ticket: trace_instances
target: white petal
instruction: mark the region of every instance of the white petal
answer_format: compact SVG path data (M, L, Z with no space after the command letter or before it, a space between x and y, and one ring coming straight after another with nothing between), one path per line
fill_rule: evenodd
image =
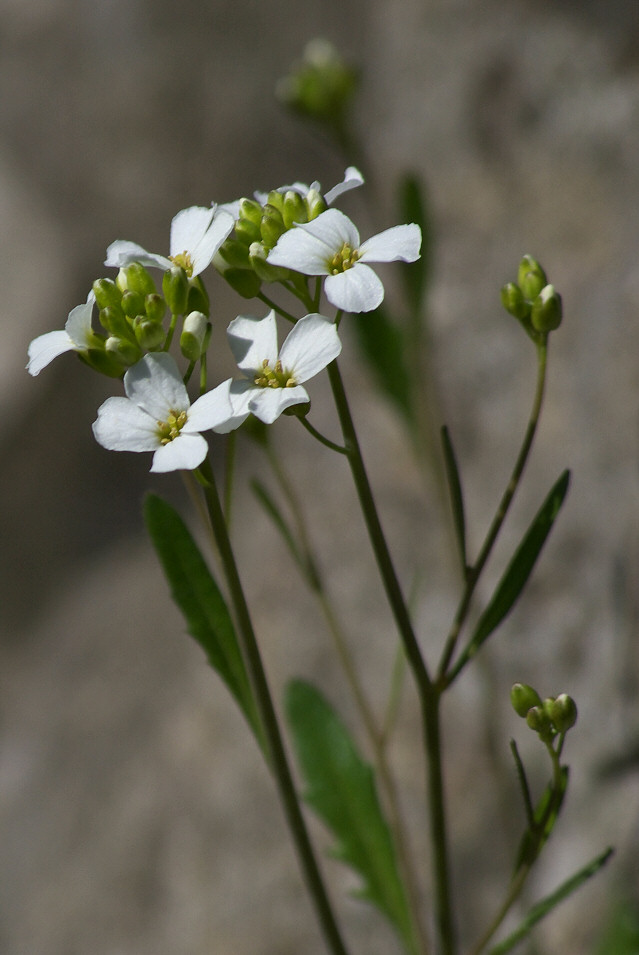
M80 349L85 349L90 346L92 334L92 314L95 297L91 291L86 303L73 308L69 314L65 326L65 331L73 343Z
M185 252L192 253L204 236L212 221L216 210L212 207L193 206L180 211L172 220L170 234L170 255L175 256Z
M126 240L116 240L107 248L107 257L104 264L108 266L122 268L134 262L138 262L146 267L160 268L166 270L172 266L172 262L167 257L148 252L137 244Z
M410 262L416 261L419 257L421 244L421 228L415 224L394 226L368 239L360 248L360 262L389 262L399 260Z
M355 250L359 245L359 235L352 221L337 209L329 209L309 223L300 223L283 234L274 248L267 256L267 261L272 264L290 268L307 275L328 275L328 262L346 244Z
M33 340L28 347L28 358L27 371L33 376L38 375L43 368L60 355L68 351L77 350L75 345L65 330L58 330L46 333Z
M327 276L324 285L324 291L329 301L338 308L353 313L359 313L373 310L380 305L384 297L384 290L382 282L370 267L358 262L354 267L336 275Z
M229 391L231 379L229 379L203 395L194 402L189 409L187 421L183 428L182 433L200 432L215 429L223 425L234 416L234 410L231 403Z
M93 424L93 432L98 443L109 450L139 452L155 450L161 445L156 421L139 407L127 398L121 397L113 397L106 400L98 410L98 417Z
M320 372L334 359L340 354L342 347L335 324L325 317L316 313L306 316L298 321L289 334L282 347L280 357L283 368L292 372L297 382L304 382Z
M291 388L256 388L252 393L249 408L253 414L266 424L272 424L285 409L293 405L305 402L309 400L308 392L300 385L299 385Z
M233 229L235 220L229 213L222 211L217 211L210 226L198 244L192 249L193 276L197 276L208 267L218 249Z
M246 375L253 376L261 368L265 359L272 366L276 362L278 355L277 329L275 313L272 309L266 316L260 319L249 316L239 316L230 323L227 330L227 336L232 353L239 367Z
M154 454L151 471L157 473L163 473L175 470L193 470L201 464L208 452L208 445L205 438L198 434L186 434L182 432L178 437L159 448Z
M336 185L325 194L324 199L329 206L342 194L354 188L358 187L364 183L364 178L357 168L353 166L349 166L345 171L344 180Z
M145 356L127 371L124 377L124 385L127 396L156 420L165 421L169 411L187 411L191 403L174 359L168 353L152 353Z

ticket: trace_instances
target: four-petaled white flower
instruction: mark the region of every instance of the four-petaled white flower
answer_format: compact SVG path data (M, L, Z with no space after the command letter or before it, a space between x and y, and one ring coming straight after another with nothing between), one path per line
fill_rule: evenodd
M287 268L311 276L325 275L324 291L328 300L339 309L355 313L371 311L380 305L384 296L384 285L367 263L398 261L413 262L419 257L421 242L421 230L417 224L397 225L361 243L358 231L350 219L337 209L329 209L308 223L299 223L283 234L266 258L270 264Z
M92 314L95 297L92 290L88 295L86 303L74 307L69 314L64 330L52 331L39 336L30 343L28 350L28 363L26 367L31 376L35 376L54 359L67 351L86 352L90 347L94 347L98 341L97 337L92 329Z
M207 268L220 246L229 235L234 225L234 218L229 212L216 206L208 207L193 206L178 213L172 220L170 235L170 253L169 257L148 252L137 244L126 240L117 240L108 247L105 265L122 268L134 262L139 263L146 267L156 267L166 270L175 265L182 266L190 277L195 277Z
M210 430L225 433L239 426L245 418L235 416L229 394L230 378L191 404L184 384L174 359L166 353L151 353L144 357L127 371L124 377L124 386L127 397L113 397L106 400L98 410L98 417L92 426L96 440L108 450L137 452L154 451L151 472L166 472L180 469L193 470L201 464L208 452L208 444L200 432Z
M231 349L239 367L247 378L233 382L230 389L236 415L252 413L266 424L270 424L288 407L309 401L309 396L302 384L321 371L340 354L342 348L335 324L320 314L309 314L296 323L278 352L277 331L275 314L273 310L261 319L241 315L229 324L227 333Z

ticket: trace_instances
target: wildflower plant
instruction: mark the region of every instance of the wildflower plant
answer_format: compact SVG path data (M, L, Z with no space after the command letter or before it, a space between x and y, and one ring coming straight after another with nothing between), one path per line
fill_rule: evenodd
M441 451L446 470L461 579L460 596L436 659L428 659L394 563L375 501L340 365L342 323L370 323L380 336L366 339L365 353L388 396L413 424L419 416L414 386L402 387L417 376L400 333L380 309L385 285L369 264L403 262L407 308L417 316L423 311L428 263L419 257L427 220L420 184L411 179L403 193L413 221L392 226L362 243L357 225L333 204L364 179L352 165L341 183L323 195L319 183L284 186L229 203L185 209L172 219L169 256L150 253L133 242L116 241L109 246L105 266L118 271L95 281L85 303L72 310L63 331L49 332L30 343L28 370L34 377L54 359L73 351L91 368L123 382L98 410L92 432L106 450L153 453L152 472L181 471L191 492L200 497L225 578L218 584L180 514L163 499L149 494L144 509L150 535L185 623L241 709L271 770L327 947L331 955L348 955L347 933L338 922L302 807L302 797L332 833L335 856L354 869L361 881L360 897L375 906L395 929L401 950L411 955L457 955L463 906L453 890L450 853L454 840L446 799L441 703L499 627L521 595L562 506L570 481L566 471L553 483L491 595L481 603L477 589L523 477L542 410L550 339L562 320L562 299L535 258L523 256L516 279L502 289L502 303L533 343L538 375L530 416L508 481L477 554L469 551L462 480L450 432L442 427ZM290 680L283 709L303 784L303 797L290 764L282 726L266 677L259 640L229 531L228 507L217 492L222 459L211 439L213 431L234 443L238 433L258 438L271 462L269 430L283 414L296 419L319 445L318 454L340 454L348 463L396 633L391 637L412 674L420 709L428 800L432 897L425 898L423 864L413 856L388 752L390 740L375 719L329 599L280 455L274 472L298 516L293 526L263 484L255 482L256 494L283 537L302 576L327 616L360 715L371 763L327 696L305 679ZM524 826L501 902L467 952L471 955L510 952L543 916L605 864L611 850L604 852L534 906L515 931L495 942L506 916L518 902L531 869L550 838L568 789L568 769L562 762L567 736L578 719L575 701L565 693L543 699L531 686L519 682L511 689L511 705L547 750L551 780L536 799L516 744L511 748L522 796ZM227 340L238 374L213 381L208 358L212 325L222 318L211 311L206 281L225 281L239 293L242 307L228 325ZM342 434L325 436L313 421L313 378L326 375ZM306 83L316 97L322 64L334 72L335 60L324 53L294 88L298 111ZM224 486L233 486L232 454L228 454ZM245 299L257 299L256 314L245 314ZM280 348L277 325L289 329Z

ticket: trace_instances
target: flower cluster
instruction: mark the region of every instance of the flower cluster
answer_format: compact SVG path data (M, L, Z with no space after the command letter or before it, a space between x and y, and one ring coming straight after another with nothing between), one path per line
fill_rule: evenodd
M320 184L296 183L230 203L184 209L172 219L168 256L147 251L135 242L119 240L108 246L105 266L118 269L117 277L96 279L85 303L72 309L63 330L44 333L29 344L27 369L34 377L57 356L71 350L94 369L123 381L124 395L109 398L100 406L93 430L98 443L112 451L153 452L152 471L195 470L209 452L205 432L227 433L241 426L250 414L269 425L291 408L302 418L308 414L311 399L304 385L339 356L342 346L337 330L343 311L364 312L377 308L384 296L383 284L368 263L417 260L422 237L417 224L396 226L362 243L355 225L341 212L330 207L342 194L364 183L359 171L349 166L341 182L322 195ZM228 326L227 339L241 376L207 388L207 350L211 333L210 302L201 275L213 263L218 273L245 297L258 296L263 282L279 283L302 303L306 313L297 318L284 309L272 308L263 318L240 314ZM318 311L319 281L323 275L325 299L338 310L333 320ZM186 386L198 361L200 366L200 394L192 403ZM277 311L294 324L280 349L278 345ZM189 364L184 375L169 351L178 328L180 353ZM159 289L148 269L163 270Z

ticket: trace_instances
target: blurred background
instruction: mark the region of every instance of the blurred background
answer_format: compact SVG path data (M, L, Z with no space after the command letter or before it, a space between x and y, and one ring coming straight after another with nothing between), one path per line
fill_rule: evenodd
M569 498L523 601L452 694L444 712L457 883L474 885L461 910L462 934L472 938L497 903L522 820L519 803L505 810L502 793L515 791L507 741L514 735L539 787L548 773L540 746L508 707L508 690L515 680L533 684L544 695L570 692L581 709L566 755L573 768L566 814L529 887L533 901L611 843L619 850L609 868L541 926L531 954L602 952L603 929L639 897L638 505L639 307L639 8L626 0L349 0L238 2L234 0L0 0L0 285L2 438L0 515L1 859L0 951L12 955L319 955L324 951L267 772L235 709L171 604L139 513L146 487L181 502L179 480L148 477L149 456L108 454L95 444L90 430L97 406L115 387L66 354L33 381L24 371L28 342L62 325L100 275L107 244L120 237L166 253L171 217L187 205L226 201L296 180L334 185L347 163L316 130L287 113L274 96L275 85L313 36L325 36L361 72L351 134L363 144L368 185L339 203L367 235L397 223L395 185L406 169L427 185L433 226L433 275L428 310L433 420L452 429L467 491L470 546L477 548L511 470L535 386L534 348L499 304L499 287L514 278L521 254L536 254L564 297L565 320L552 342L545 414L529 473L488 575L485 596L555 478L566 465L574 470ZM398 416L378 394L346 328L344 368L383 520L407 586L416 581L416 617L428 659L436 660L458 596L449 527L434 477L421 474ZM383 699L396 642L345 469L288 418L278 423L276 438L303 497L330 587L346 618L370 696ZM247 485L254 474L270 480L260 453L246 443L241 448L235 534L275 693L293 673L314 678L356 728L345 685L316 608ZM421 852L423 779L416 700L408 679L398 731L396 763ZM370 909L348 898L339 903L355 952L390 955L396 942ZM221 329L241 310L262 315L262 305L241 303L213 275L208 284ZM322 382L313 383L314 420L337 435ZM351 876L329 861L328 875L341 897L355 885ZM388 302L396 301L389 270Z

